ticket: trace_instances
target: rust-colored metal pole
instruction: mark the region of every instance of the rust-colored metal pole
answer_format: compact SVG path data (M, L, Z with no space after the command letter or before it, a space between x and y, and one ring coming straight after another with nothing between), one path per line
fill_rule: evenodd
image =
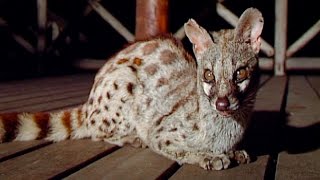
M136 25L135 32L136 40L142 40L159 35L160 34L167 33L168 31L168 0L136 0Z

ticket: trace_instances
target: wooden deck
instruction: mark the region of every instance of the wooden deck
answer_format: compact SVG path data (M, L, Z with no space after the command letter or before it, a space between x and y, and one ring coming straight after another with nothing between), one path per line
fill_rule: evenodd
M262 179L320 179L320 76L302 76L272 77L265 75L261 77L261 86L258 94L252 126L247 135L244 145L251 155L255 157L252 163L235 167L222 171L205 171L196 166L188 165L180 166L176 163L152 152L148 149L138 149L127 146L122 148L102 142L94 142L87 140L66 141L55 143L43 141L15 142L0 144L0 179L135 179ZM45 78L4 83L0 83L0 112L25 111L53 111L78 105L85 101L93 81L93 74L83 74L52 78Z

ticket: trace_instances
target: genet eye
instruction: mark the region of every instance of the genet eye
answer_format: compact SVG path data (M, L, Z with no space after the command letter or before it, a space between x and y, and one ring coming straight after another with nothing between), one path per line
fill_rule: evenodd
M209 81L213 81L214 80L214 76L212 72L213 71L211 71L207 69L206 71L205 69L204 75L204 79L209 82Z
M247 79L249 75L247 70L245 69L247 68L241 68L237 70L235 76L236 80L235 78L236 83L239 83Z

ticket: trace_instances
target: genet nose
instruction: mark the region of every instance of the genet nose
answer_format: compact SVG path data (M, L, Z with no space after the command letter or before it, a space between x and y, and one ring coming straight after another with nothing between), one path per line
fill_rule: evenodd
M220 111L224 111L228 110L228 109L230 105L230 103L227 97L219 97L216 101L216 109Z

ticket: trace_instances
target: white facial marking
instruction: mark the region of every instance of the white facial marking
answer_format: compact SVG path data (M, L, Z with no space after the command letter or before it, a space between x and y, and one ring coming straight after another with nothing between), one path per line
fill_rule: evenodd
M203 84L203 88L206 95L209 96L210 91L211 87L211 85L207 83L204 82Z
M245 80L242 82L238 84L239 90L241 92L243 92L245 90L249 83L249 82L248 78L247 80Z

